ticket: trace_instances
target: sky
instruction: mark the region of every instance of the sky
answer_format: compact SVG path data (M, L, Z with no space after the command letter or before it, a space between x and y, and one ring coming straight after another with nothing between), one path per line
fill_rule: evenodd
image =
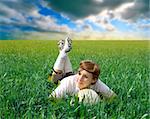
M63 38L67 36L71 37L78 40L82 39L83 40L150 40L150 0L0 0L0 40L26 39L38 39L49 40Z

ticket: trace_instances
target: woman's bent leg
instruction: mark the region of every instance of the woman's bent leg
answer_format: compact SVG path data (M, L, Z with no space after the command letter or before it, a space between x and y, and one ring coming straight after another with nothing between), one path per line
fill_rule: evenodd
M67 52L69 52L71 48L71 44L68 42L68 38L66 38L65 41L64 45L65 45L63 49L61 49L59 54L57 58L53 68L53 72L50 77L50 78L53 82L57 84L59 80L61 80L64 76L65 75L67 74L65 73L72 72L72 67L69 59L67 55ZM71 40L70 38L69 40Z

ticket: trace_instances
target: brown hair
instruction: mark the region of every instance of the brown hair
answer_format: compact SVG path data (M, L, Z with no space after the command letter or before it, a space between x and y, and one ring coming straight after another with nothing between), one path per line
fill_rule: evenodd
M95 63L89 60L84 60L80 62L79 70L86 70L88 72L93 74L93 79L96 79L97 80L99 76L100 72L100 70L99 66Z

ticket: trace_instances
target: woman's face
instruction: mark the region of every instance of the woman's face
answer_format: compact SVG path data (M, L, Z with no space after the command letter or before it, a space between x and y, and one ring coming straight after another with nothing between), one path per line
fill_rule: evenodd
M90 73L85 70L82 70L78 72L77 76L77 80L76 84L79 89L90 88L88 87L92 84L90 83L94 83L96 80L93 79L93 77L92 73Z

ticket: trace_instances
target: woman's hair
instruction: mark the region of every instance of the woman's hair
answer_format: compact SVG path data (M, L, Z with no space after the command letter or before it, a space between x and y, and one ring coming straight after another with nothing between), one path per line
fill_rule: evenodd
M85 70L90 73L92 73L93 77L93 79L96 79L97 80L99 76L100 72L100 70L99 66L95 63L89 60L84 60L80 62L79 70L82 71L80 70Z

